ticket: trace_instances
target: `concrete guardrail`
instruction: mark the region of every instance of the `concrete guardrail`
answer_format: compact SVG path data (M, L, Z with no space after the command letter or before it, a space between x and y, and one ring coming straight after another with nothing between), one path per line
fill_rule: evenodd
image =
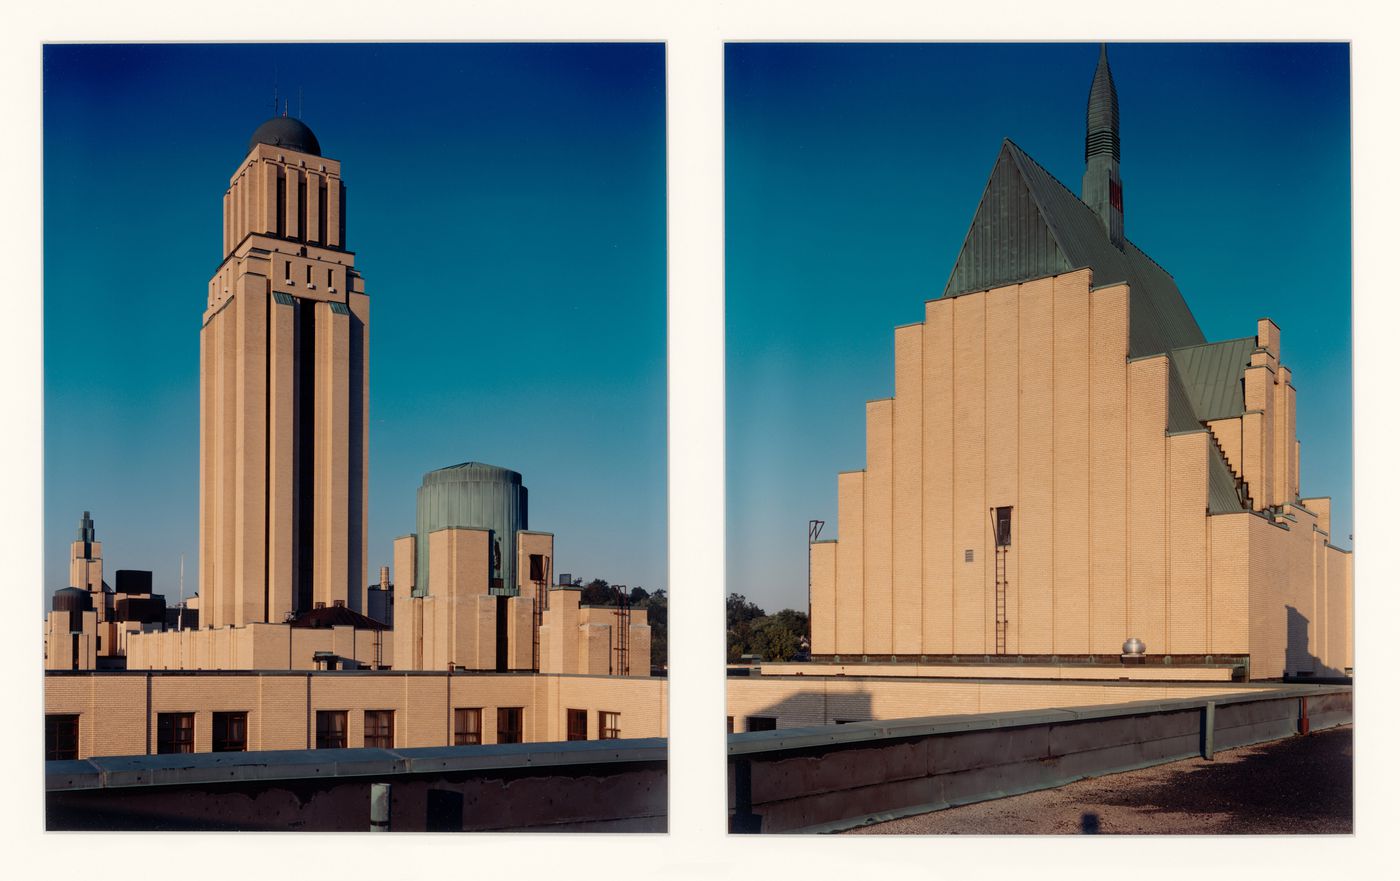
M1201 756L1212 758L1215 751L1279 739L1352 722L1352 695L1350 686L1283 686L1263 692L1061 709L918 718L732 734L728 736L730 828L737 832L825 832L1063 785L1079 780Z
M666 831L666 739L644 739L401 749L308 750L109 757L46 762L47 818L49 830L128 830L385 831L450 831Z

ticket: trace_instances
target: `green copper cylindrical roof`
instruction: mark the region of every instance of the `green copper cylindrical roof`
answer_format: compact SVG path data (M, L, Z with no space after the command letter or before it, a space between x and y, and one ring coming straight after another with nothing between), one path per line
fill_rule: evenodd
M446 528L473 528L490 530L493 552L492 578L499 578L501 587L508 591L517 588L516 561L516 532L528 528L528 492L519 473L508 469L476 462L466 462L424 474L417 498L417 582L414 589L414 596L430 595L428 539L433 531Z

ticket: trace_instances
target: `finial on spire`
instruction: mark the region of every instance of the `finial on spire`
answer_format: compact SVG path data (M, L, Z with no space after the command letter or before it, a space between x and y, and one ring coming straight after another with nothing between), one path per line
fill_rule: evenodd
M1086 160L1097 154L1110 153L1116 161L1120 157L1118 99L1109 62L1106 43L1101 43L1101 50L1091 87L1087 108L1085 154Z

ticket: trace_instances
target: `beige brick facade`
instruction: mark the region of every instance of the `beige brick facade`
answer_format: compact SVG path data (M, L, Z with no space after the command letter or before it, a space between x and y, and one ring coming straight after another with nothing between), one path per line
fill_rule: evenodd
M417 535L404 536L395 541L394 554L398 574L395 582L397 651L393 656L394 670L507 670L570 674L646 676L650 675L651 631L645 609L632 609L626 622L611 608L579 608L579 589L547 583L554 554L552 533L518 531L517 552L520 558L518 595L509 596L489 594L491 575L490 529L456 527L436 530L428 536L431 596L414 597ZM531 579L530 555L543 557L545 571L540 579ZM506 638L498 658L498 636ZM618 670L625 661L627 671Z
M364 711L393 711L393 746L400 747L454 746L454 709L481 709L481 743L497 743L497 709L521 708L524 743L567 740L567 709L583 709L589 714L589 739L598 739L597 718L600 711L619 713L621 738L664 737L668 729L666 680L566 675L509 674L497 675L451 675L447 673L249 673L213 676L190 673L95 673L46 676L44 700L46 714L78 715L79 758L100 755L143 755L157 752L158 717L163 713L194 713L194 752L210 752L213 713L246 712L248 751L315 748L317 711L345 711L348 725L346 747L364 747Z
M930 716L984 713L1178 699L1265 689L1218 682L1133 683L1080 681L943 679L893 678L858 678L852 675L824 675L804 673L802 677L770 676L729 679L725 706L737 732L746 730L746 717L755 716L775 719L778 729L861 721L876 721Z
M1266 318L1258 323L1255 355L1244 371L1244 414L1197 428L1169 430L1169 399L1177 368L1166 354L1129 359L1130 288L1122 283L1095 288L1088 269L928 302L924 322L896 330L895 397L867 405L867 468L838 476L838 540L811 546L813 654L852 657L1009 654L1117 656L1126 638L1138 637L1153 655L1250 655L1252 676L1339 675L1350 666L1350 554L1330 545L1328 500L1299 501L1295 390L1279 357L1280 329ZM1243 480L1254 511L1210 515L1210 462L1217 446L1234 476ZM1005 645L997 645L998 584L992 510L1012 506L1011 546L1004 552Z
M218 627L280 622L319 603L364 611L366 582L366 470L368 394L368 300L343 239L343 192L338 161L281 147L255 143L231 181L225 197L224 261L210 281L201 339L200 568L201 626Z

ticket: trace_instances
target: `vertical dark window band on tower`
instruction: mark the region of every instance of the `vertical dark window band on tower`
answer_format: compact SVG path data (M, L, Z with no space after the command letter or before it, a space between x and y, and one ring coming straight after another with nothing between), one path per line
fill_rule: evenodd
M338 218L339 216L339 228L338 237L339 247L343 250L349 250L346 235L346 221L347 213L346 196L347 190L343 183L337 180L340 204ZM349 288L348 277L347 279L346 288Z
M366 398L364 386L366 329L360 316L351 311L347 317L349 328L348 387L349 409L348 442L348 522L352 525L348 537L350 588L350 606L354 611L363 612L366 573L362 571L365 513L364 509L365 441L364 433L367 423ZM348 305L349 299L348 292L345 296Z
M312 608L314 593L313 584L315 506L314 501L315 482L316 316L315 301L298 298L296 309L297 328L294 359L296 375L294 397L296 444L295 518L293 544L296 549L295 600L293 611L300 612Z
M273 332L272 317L277 304L269 283L267 295L264 300L265 315L264 342L264 405L263 420L264 424L263 455L264 462L263 489L264 510L263 515L263 598L262 621L270 621L271 552L270 541L271 475L273 452L271 442L271 426L273 411L272 388L272 372L274 367ZM279 172L278 198L280 204L282 191Z
M317 241L323 245L328 243L328 224L327 220L328 212L328 189L323 176L319 185L318 213L317 224Z
M496 596L496 647L495 670L499 672L506 672L508 668L508 632L509 596Z
M305 174L298 174L298 212L299 218L297 238L304 242L308 240L308 214L306 200L306 179Z
M284 169L279 166L276 170L276 205L275 234L280 238L286 237L286 197L287 177Z

